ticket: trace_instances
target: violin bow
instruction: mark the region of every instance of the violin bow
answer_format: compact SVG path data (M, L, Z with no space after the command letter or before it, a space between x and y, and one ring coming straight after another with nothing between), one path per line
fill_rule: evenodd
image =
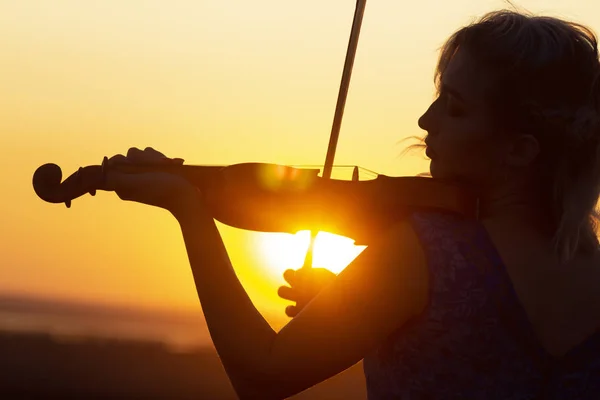
M354 15L346 56L338 95L326 158L323 169L322 177L330 180L344 112L348 92L356 53L366 4L366 0L357 0ZM310 242L306 254L302 269L308 269L312 268L314 242L316 237L316 232L311 232ZM358 180L358 168L354 167L352 180Z

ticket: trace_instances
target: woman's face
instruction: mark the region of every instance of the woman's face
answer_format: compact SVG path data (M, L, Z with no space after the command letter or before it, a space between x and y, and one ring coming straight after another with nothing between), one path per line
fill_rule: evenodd
M477 184L492 184L501 178L507 148L500 134L496 133L488 110L485 103L485 92L490 82L484 71L470 58L467 52L459 50L450 63L442 76L439 96L419 119L419 126L427 132L426 143L427 147L426 154L431 159L430 172L433 178L457 180Z

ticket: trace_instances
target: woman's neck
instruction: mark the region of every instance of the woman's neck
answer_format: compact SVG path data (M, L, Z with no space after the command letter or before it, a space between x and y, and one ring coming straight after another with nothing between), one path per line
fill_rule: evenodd
M553 234L553 225L549 204L543 201L539 195L532 190L506 185L483 191L480 197L480 220L502 220L507 223L514 223L524 226L529 226L548 234Z

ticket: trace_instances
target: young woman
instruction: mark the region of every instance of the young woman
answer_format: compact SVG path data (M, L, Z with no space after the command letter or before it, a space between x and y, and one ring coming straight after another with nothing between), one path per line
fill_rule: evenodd
M217 351L240 399L281 399L302 391L364 360L369 399L600 399L600 260L594 222L600 182L600 68L596 38L587 27L556 19L503 11L492 13L453 34L442 49L435 79L439 95L418 122L427 133L425 142L432 176L476 185L481 193L481 217L478 221L428 212L415 213L386 232L343 271L319 288L293 285L279 294L296 301L310 290L319 292L302 310L287 310L294 317L280 332L273 331L253 305L235 275L212 217L201 206L202 194L183 179L168 174L122 175L111 171L108 177L112 189L123 199L165 208L175 216L181 227L201 304ZM126 156L114 156L110 162L176 162L151 149L131 149ZM288 272L285 277L294 284L294 273Z

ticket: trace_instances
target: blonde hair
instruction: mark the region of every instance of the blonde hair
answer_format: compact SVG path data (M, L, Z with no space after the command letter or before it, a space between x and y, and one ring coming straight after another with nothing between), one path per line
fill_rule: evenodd
M535 135L542 150L536 163L543 195L547 200L555 232L554 239L555 249L562 260L566 261L579 251L591 254L599 248L595 227L599 217L596 207L600 191L600 120L599 107L600 85L599 81L600 69L597 38L592 30L582 25L547 16L535 16L519 12L503 10L486 14L477 21L455 32L442 47L435 75L435 83L438 88L446 67L460 48L464 48L479 65L491 73L492 85L486 93L486 99L499 132L527 133Z

